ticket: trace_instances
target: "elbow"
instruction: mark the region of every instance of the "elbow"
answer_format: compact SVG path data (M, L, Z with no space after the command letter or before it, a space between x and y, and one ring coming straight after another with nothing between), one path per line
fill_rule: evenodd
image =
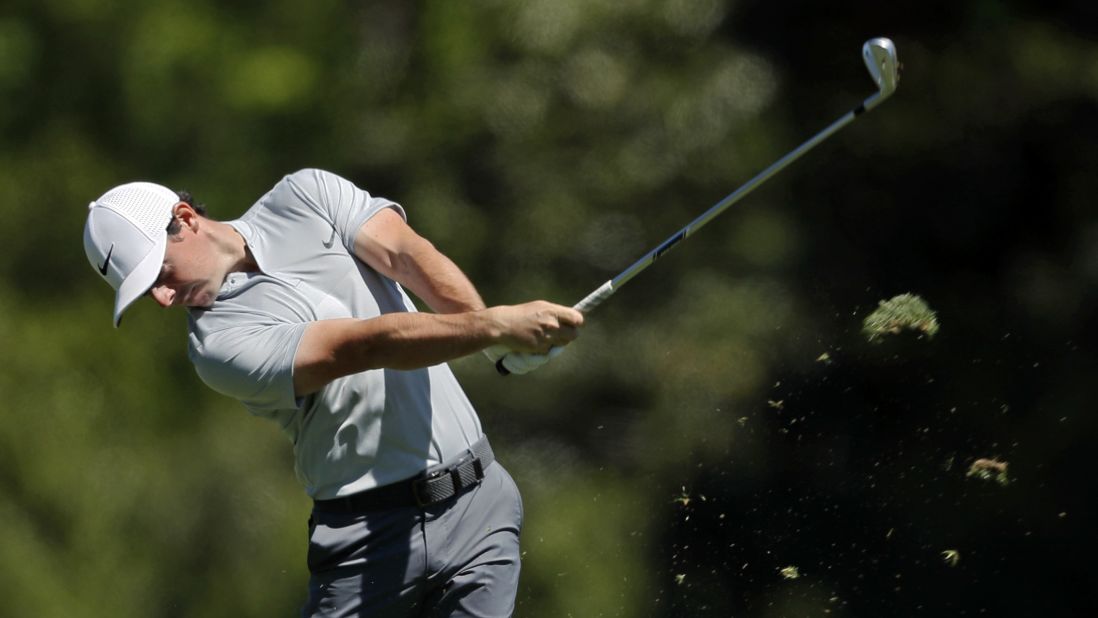
M306 330L295 354L293 371L295 395L302 396L313 394L337 378L361 370L354 367L354 361L347 331L348 323L343 321L322 321L311 323Z
M294 380L295 396L305 396L313 394L339 378L366 371L384 368L403 369L402 367L388 365L380 362L376 354L369 353L361 343L352 345L349 341L334 346L314 348L305 354L299 353L294 365Z
M321 362L313 361L311 362L295 363L293 374L293 380L295 396L302 397L314 394L334 380L339 377L334 370L334 364L329 362Z

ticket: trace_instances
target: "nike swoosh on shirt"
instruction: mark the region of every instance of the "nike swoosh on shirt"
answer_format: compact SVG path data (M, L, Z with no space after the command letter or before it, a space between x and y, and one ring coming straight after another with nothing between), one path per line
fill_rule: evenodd
M107 276L108 266L110 261L111 255L113 252L114 245L113 242L107 254L104 262L98 269L102 276Z
M327 241L322 243L326 248L330 248L333 246L336 236L336 231L337 230L333 229L330 237Z

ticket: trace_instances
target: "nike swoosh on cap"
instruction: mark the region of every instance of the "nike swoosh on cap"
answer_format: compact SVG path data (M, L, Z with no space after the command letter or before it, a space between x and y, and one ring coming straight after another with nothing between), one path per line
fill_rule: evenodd
M113 242L106 256L104 263L97 268L103 277L107 275L108 267L115 244Z

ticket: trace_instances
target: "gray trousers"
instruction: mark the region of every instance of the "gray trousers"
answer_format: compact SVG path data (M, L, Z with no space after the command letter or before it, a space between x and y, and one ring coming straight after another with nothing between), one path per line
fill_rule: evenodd
M483 482L452 500L425 508L409 507L357 514L312 513L309 528L309 597L302 611L302 618L423 617L509 617L513 612L520 570L519 538L523 519L522 501L513 479L497 461L486 468Z

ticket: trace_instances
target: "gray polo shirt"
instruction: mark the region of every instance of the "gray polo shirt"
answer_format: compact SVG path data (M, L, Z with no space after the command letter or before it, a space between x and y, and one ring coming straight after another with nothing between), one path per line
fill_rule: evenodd
M387 313L416 311L413 304L398 284L376 272L353 255L354 238L361 225L380 210L390 207L405 217L400 205L371 195L330 172L308 169L286 176L232 225L245 239L261 272L230 274L211 308L190 310L189 355L201 379L215 390L239 400L254 414L277 422L293 443L297 474L311 497L322 499L343 496L413 476L429 466L454 457L481 437L481 425L473 408L446 364L410 371L376 369L336 379L313 395L295 399L292 373L295 353L308 322L338 318L372 318Z

